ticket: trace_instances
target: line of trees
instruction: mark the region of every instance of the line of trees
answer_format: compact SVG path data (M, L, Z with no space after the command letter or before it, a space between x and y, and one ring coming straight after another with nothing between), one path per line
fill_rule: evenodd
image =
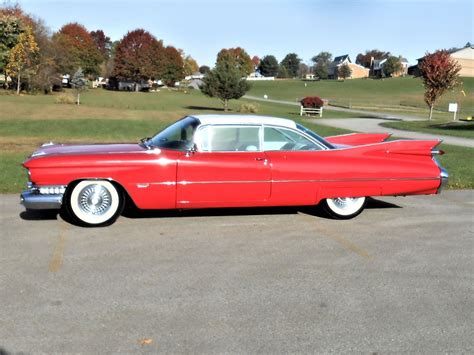
M114 42L100 29L89 31L80 23L67 23L52 35L42 20L34 19L23 11L19 5L0 7L0 74L6 87L16 84L17 93L22 89L49 92L56 86L61 86L63 74L72 77L80 68L87 79L93 79L99 77L113 77L119 80L143 81L157 79L171 85L200 69L195 59L173 46L166 46L151 34L143 29L137 29L129 32L119 41ZM10 84L7 76L13 80Z

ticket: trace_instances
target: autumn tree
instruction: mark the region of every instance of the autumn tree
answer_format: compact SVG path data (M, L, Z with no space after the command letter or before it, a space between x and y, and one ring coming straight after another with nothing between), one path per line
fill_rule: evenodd
M350 77L352 73L352 71L348 64L344 63L337 68L337 77L342 79L345 80L345 79Z
M120 79L130 79L136 82L140 82L154 77L163 69L159 67L164 59L164 50L162 42L158 40L148 32L142 29L138 29L127 33L120 41L115 48L115 55L114 68L111 74Z
M389 56L383 65L383 71L384 75L390 77L394 74L400 72L402 68L402 65L399 57L393 56Z
M228 56L233 58L238 70L241 72L241 76L244 77L255 71L254 70L254 65L250 57L244 49L239 47L233 48L223 49L218 53L217 58L217 62Z
M277 59L272 55L265 55L261 60L258 69L261 74L266 77L276 77L278 74L279 69L279 65Z
M372 58L377 60L386 59L391 56L390 52L387 52L381 51L377 49L373 49L371 50L367 50L366 49L365 54L361 53L358 54L356 58L356 64L362 65L363 66L367 68L370 68Z
M107 61L110 56L110 54L112 46L112 42L110 38L111 37L106 36L103 30L98 29L98 30L90 32L90 35L96 47L102 55L103 61Z
M332 61L332 54L328 52L320 52L319 54L315 56L311 59L314 64L313 70L315 75L319 78L322 79L327 79L328 77L328 70L329 66Z
M260 63L260 59L259 57L255 55L256 56L251 57L253 58L251 59L254 66L254 68L258 68L258 67Z
M184 75L187 76L191 75L197 72L198 72L199 68L197 61L189 55L187 55L184 59Z
M11 76L15 77L17 82L17 96L20 92L22 75L26 70L33 70L32 66L34 61L34 56L38 53L39 49L32 33L31 28L27 27L24 32L21 33L18 38L17 43L11 50L8 57L8 62L6 66L6 73Z
M284 67L289 77L297 77L298 73L299 65L301 63L301 59L294 53L290 53L285 56L285 57L280 64L280 67Z
M184 77L184 65L183 60L179 52L175 47L171 46L167 46L163 51L162 55L160 55L157 59L161 61L160 63L156 63L159 69L155 75L160 78L166 85L170 86L174 86L176 82L181 81Z
M81 67L85 75L98 75L100 71L99 65L104 60L92 37L83 25L76 23L70 23L63 26L58 32L53 35L53 40L56 46L58 57L58 63L63 74L74 74L79 67Z
M201 86L201 90L206 96L219 98L222 102L224 106L224 111L228 111L228 100L241 98L250 88L250 84L242 76L242 69L240 64L235 57L235 56L230 53L220 53L220 56L216 63L215 68L208 72L203 79L203 85Z
M419 65L420 73L425 89L424 100L430 109L429 118L431 121L434 106L445 91L452 89L459 84L459 72L462 68L455 60L451 58L449 52L445 50L439 50L431 54L427 53Z

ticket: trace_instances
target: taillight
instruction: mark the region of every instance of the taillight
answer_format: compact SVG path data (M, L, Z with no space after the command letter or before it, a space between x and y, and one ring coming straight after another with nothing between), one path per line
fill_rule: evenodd
M442 155L446 153L442 150L432 150L432 154L435 155Z

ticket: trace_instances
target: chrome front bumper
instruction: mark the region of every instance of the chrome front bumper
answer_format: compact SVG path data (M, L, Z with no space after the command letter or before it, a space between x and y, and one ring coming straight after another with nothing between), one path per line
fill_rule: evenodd
M60 209L61 207L64 194L64 189L59 190L62 192L56 193L53 189L52 193L41 193L41 190L37 188L32 188L22 192L20 198L20 203L27 209L37 210L50 209Z

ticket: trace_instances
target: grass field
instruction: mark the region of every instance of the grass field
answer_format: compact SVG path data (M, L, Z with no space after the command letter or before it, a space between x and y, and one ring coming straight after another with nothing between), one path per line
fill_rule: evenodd
M82 95L83 106L55 104L55 95L19 96L0 94L0 193L16 193L25 187L26 179L25 172L20 163L42 143L49 141L65 143L126 142L136 142L141 138L153 134L177 119L187 114L214 113L221 113L222 107L218 100L208 98L196 91L186 94L180 92L164 90L158 93L135 93L113 92L102 90L91 90ZM441 159L451 173L450 188L474 188L474 149L444 146L446 153ZM264 102L258 104L259 114L289 118L302 122L295 107ZM323 136L347 133L348 131L303 122L307 126ZM231 102L231 113L236 113L244 100ZM344 114L328 111L326 117L337 117Z
M411 131L417 131L434 134L444 134L466 138L474 138L474 121L452 121L448 122L428 121L394 121L392 122L386 122L381 124L382 126L392 128Z
M428 109L423 100L424 88L420 79L412 77L394 78L381 80L365 79L357 79L341 81L331 80L314 81L286 80L267 81L253 82L249 95L262 97L267 94L269 98L291 101L296 101L302 97L315 95L329 100L330 104L344 107L377 111L390 111L422 117L428 117ZM458 102L460 110L459 117L473 114L474 108L474 78L462 78L462 85L451 92L447 92L441 98L436 108L435 117L441 120L452 120L452 114L447 112L449 102Z

